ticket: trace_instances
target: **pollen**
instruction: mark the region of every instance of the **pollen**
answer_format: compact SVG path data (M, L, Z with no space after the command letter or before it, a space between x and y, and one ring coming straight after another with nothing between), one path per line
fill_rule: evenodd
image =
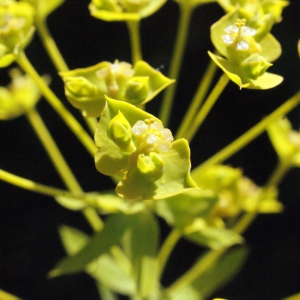
M250 27L245 25L247 20L243 19L238 19L235 23L234 25L230 25L224 29L225 34L221 36L222 39L225 45L234 45L235 49L237 50L244 51L249 49L249 44L245 41L245 37L249 37L249 36L253 37L256 33L256 29Z
M162 124L154 119L146 119L143 121L141 120L137 121L131 129L132 134L136 137L137 149L138 147L140 151L149 153L150 152L166 153L171 149L173 140L174 140L173 136L171 132L168 128L164 128Z

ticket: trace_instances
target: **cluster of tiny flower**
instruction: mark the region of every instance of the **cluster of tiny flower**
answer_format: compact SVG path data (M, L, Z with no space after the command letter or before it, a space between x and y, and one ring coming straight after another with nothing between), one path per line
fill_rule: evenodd
M247 41L247 37L249 36L253 37L256 33L256 29L250 28L252 27L245 26L246 21L247 20L243 19L242 20L238 19L234 25L230 25L223 31L227 34L222 35L222 39L223 41L226 45L231 45L236 42L235 48L236 46L236 50L248 50L249 48L249 44Z
M173 136L171 132L168 128L164 128L162 124L158 122L154 119L146 119L143 121L137 121L131 129L132 134L136 137L136 145L138 150L144 150L140 152L147 153L154 152L163 153L167 153L171 149L172 145L172 141L174 140Z

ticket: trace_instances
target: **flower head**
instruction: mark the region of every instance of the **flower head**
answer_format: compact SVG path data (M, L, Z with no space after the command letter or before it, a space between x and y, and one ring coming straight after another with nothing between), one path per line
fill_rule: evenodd
M34 32L33 21L34 9L28 3L12 1L1 1L3 2L0 6L0 67L5 67L11 64L15 60L17 55L22 51L29 42Z
M241 0L217 0L220 5L227 12L232 12L238 7L243 14L249 18L254 18L258 16L261 17L267 14L272 15L273 22L281 22L281 17L282 11L285 7L289 5L289 1L285 0L253 0L249 1Z
M275 150L276 150L278 156L281 162L287 165L296 167L300 167L300 132L293 129L291 124L287 118L279 118L271 123L267 128L267 132Z
M213 61L224 71L227 76L241 88L258 89L266 89L271 88L281 83L283 79L281 76L265 72L272 65L271 62L278 58L281 52L280 44L277 41L269 32L271 25L269 18L260 22L256 21L248 21L244 18L239 18L240 12L235 10L222 18L211 27L211 35L212 41L217 50L223 57L215 55L209 52L209 54Z
M167 0L93 0L89 6L90 11L92 16L107 21L128 21L132 20L137 21L141 19L149 16L158 10Z
M100 148L95 157L96 167L98 171L106 175L112 176L116 175L122 178L116 188L116 192L121 196L125 198L132 199L138 198L143 199L159 199L169 197L180 193L187 189L196 188L196 186L191 178L189 173L190 169L189 148L187 143L184 139L174 141L171 131L163 126L160 120L128 103L106 98L107 102L102 114L100 120L95 136L96 145Z
M27 111L35 106L41 95L38 87L29 75L22 75L18 69L13 69L9 72L12 79L11 84L7 87L0 87L0 120L9 120L17 117L21 115Z
M102 62L94 66L82 69L78 69L60 73L61 76L65 83L65 92L66 96L72 105L82 110L83 115L89 117L99 117L105 105L105 95L116 100L124 101L136 105L144 104L154 98L158 93L169 85L175 81L166 77L160 72L154 69L143 61L139 61L132 67L130 63L116 61L114 63L106 62Z

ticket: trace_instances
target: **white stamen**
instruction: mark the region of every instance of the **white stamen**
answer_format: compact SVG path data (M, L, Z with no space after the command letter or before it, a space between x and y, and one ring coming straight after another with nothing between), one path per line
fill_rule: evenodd
M242 34L243 35L247 35L254 36L256 33L257 32L256 29L251 28L247 26L242 26L241 30Z
M231 25L227 27L226 27L224 31L225 33L230 34L234 33L238 33L239 29L236 25Z
M172 142L174 139L171 131L169 130L171 129L165 128L160 131L160 132L163 139L167 141Z
M227 34L226 35L222 35L222 39L225 44L228 45L232 44L234 41L234 39L231 35Z
M241 41L237 43L236 48L238 50L248 50L249 48L249 44L244 41Z
M153 134L150 134L147 138L146 143L147 141L147 144L153 145L157 140L158 139L157 135Z
M145 134L148 129L148 128L147 124L143 121L137 121L133 127L132 126L131 130L133 134L133 135L137 136L141 136L141 135Z
M153 122L150 126L150 128L155 130L160 131L165 128L163 126L161 123L157 122Z
M157 143L157 147L158 151L162 153L166 153L170 150L172 146L171 142L164 140L158 140Z

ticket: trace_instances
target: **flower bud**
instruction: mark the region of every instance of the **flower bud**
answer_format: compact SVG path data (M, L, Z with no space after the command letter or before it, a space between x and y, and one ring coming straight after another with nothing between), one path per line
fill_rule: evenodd
M253 23L256 29L255 40L258 42L260 42L271 30L274 23L274 19L272 14L270 13L271 14L266 14L262 16L261 16L258 14L254 17L251 23Z
M244 60L241 64L241 66L245 73L248 77L255 80L256 79L260 76L262 76L265 72L272 64L267 62L263 57L256 53L250 56Z
M142 173L148 176L151 180L155 181L162 177L164 170L164 162L158 153L152 152L148 155L141 154L138 156L137 163L137 167L141 173Z
M132 137L130 129L131 129L129 122L126 119L123 114L119 111L117 115L109 122L107 130L108 137L123 151L128 153L132 153L136 149L132 140Z
M126 85L126 89L125 96L126 101L130 103L135 105L143 102L146 98L148 94L149 90L149 77L134 77L130 79L129 79Z
M281 16L284 8L289 5L289 1L283 0L269 0L267 1L263 1L261 5L264 13L271 13L275 22L280 22L282 18Z
M71 103L74 107L81 109L84 116L91 116L96 117L100 115L102 111L105 104L104 100L101 101L102 94L99 88L94 84L85 78L80 76L77 77L67 76L63 78L65 83L65 93L67 98Z

